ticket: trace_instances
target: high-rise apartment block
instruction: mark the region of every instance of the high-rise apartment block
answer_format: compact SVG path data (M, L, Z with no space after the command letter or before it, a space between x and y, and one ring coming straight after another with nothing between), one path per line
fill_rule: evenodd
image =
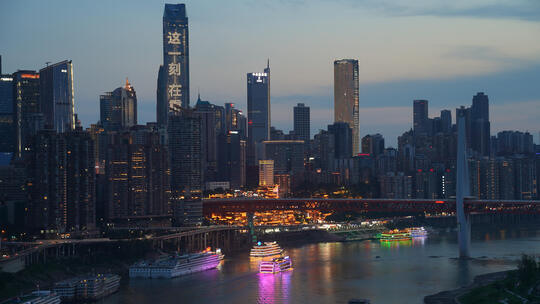
M104 191L103 210L107 221L118 222L137 219L138 220L169 216L169 195L170 191L169 178L169 163L167 147L160 142L160 133L146 126L135 126L130 129L106 134L107 140L105 144L105 174L106 182Z

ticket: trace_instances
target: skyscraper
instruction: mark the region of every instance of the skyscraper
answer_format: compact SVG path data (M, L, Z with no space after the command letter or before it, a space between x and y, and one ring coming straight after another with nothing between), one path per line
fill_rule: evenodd
M358 154L360 143L359 134L359 73L358 60L350 59L334 60L334 122L346 122L352 130L352 154Z
M13 97L15 101L15 125L17 140L16 145L17 157L22 157L25 151L27 151L31 141L31 137L36 134L38 130L42 129L44 120L43 115L40 111L40 75L34 71L18 71L13 74Z
M163 65L160 69L158 79L162 82L158 84L157 117L157 121L160 126L166 126L169 113L178 113L180 109L189 107L189 46L188 21L185 4L165 4L163 19Z
M201 118L190 110L186 110L179 114L170 117L168 127L168 141L170 157L171 173L171 189L173 196L181 196L188 197L190 196L199 197L202 189L202 163L203 153L201 153Z
M238 189L244 186L246 181L246 157L245 159L246 142L242 138L238 131L229 131L225 134L219 134L218 139L219 154L218 157L218 175L221 181L229 181L231 189Z
M106 131L116 131L137 125L137 99L135 91L126 78L126 85L123 87L119 87L112 92L108 92L100 96L100 120L103 127Z
M52 130L39 131L33 139L32 150L28 158L30 204L28 208L29 212L28 226L46 233L67 232L79 232L90 231L95 228L95 202L94 145L89 133L79 129L60 134Z
M241 110L234 108L234 103L225 103L225 123L226 131L237 131L241 138L246 138L247 134L246 129L246 118L243 114Z
M146 126L137 126L131 129L107 134L105 173L106 180L105 185L104 214L108 220L113 221L130 218L147 219L158 216L165 216L169 214L169 168L168 155L166 146L160 143L158 132Z
M452 120L451 111L449 110L441 110L440 118L441 122L441 131L444 133L450 133L452 128Z
M201 100L199 95L194 111L195 115L200 118L201 126L200 125L202 163L203 181L216 181L217 167L217 136L219 133L216 122L216 106L207 101Z
M9 75L0 75L0 152L8 152L12 153L15 152L16 143L14 103L13 94L14 93L13 86L13 78Z
M379 156L377 155L383 154L385 147L384 137L380 134L376 133L378 134L368 135L367 135L362 138L362 153L369 154L374 157Z
M352 157L352 152L353 148L352 146L353 142L352 137L352 130L347 123L343 122L336 122L333 124L328 126L328 132L333 135L334 141L334 157L337 159L347 159Z
M294 132L296 139L302 140L306 143L309 143L310 137L310 108L305 106L303 103L298 103L294 108Z
M270 126L271 122L270 105L270 73L269 62L263 73L247 73L247 94L248 116L248 128L249 146L248 161L249 165L256 165L262 156L262 153L256 151L260 149L260 142L270 139Z
M61 62L48 66L40 70L40 109L44 116L44 120L45 128L54 130L59 133L71 131L75 129L74 104L73 77L73 66L71 61L66 60Z
M489 97L482 92L479 92L473 97L471 111L471 148L478 153L483 156L489 156L490 138L489 104Z
M428 123L429 125L428 112L428 100L413 100L413 128L415 135L420 135L422 134L427 135L429 132L429 128Z

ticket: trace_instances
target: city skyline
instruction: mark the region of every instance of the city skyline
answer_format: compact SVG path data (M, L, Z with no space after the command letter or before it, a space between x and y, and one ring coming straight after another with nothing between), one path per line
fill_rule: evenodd
M540 298L540 227L540 146L532 138L540 135L540 3L518 0L509 5L500 0L395 2L390 0L338 0L334 2L300 0L219 2L215 0L160 4L125 0L113 1L24 0L0 5L0 47L0 303L93 301L139 303L203 302L208 303L269 302L276 303L437 303L443 301L466 303L501 303L519 299L536 303ZM146 284L139 280L185 277L166 284Z
M292 129L292 107L299 102L305 103L312 111L312 135L331 122L333 98L332 63L335 59L351 57L359 60L360 74L360 104L361 138L367 134L382 133L390 146L395 146L397 135L413 126L411 116L402 114L404 110L409 111L413 99L426 99L430 101L430 117L444 108L453 110L461 105L469 104L474 94L483 91L491 97L492 133L504 130L528 130L537 137L540 96L534 85L540 78L538 71L540 43L533 39L540 31L540 10L534 3L518 2L496 10L492 2L454 3L450 14L437 14L439 3L434 3L421 12L418 4L411 4L403 13L391 12L396 7L390 4L374 9L365 4L338 3L339 16L371 14L370 18L343 27L343 21L330 18L337 23L324 32L324 46L306 56L302 54L318 40L312 35L330 25L309 21L326 7L321 2L309 3L255 4L243 11L245 4L233 1L218 17L206 8L217 3L194 3L187 1L191 49L191 97L200 89L203 98L217 104L235 102L241 110L246 111L245 74L258 68L269 56L273 67L272 106L273 125L284 130ZM127 76L138 89L140 123L155 121L156 84L155 77L162 58L160 38L162 34L162 4L131 4L128 12L139 18L129 18L130 14L113 14L126 6L119 4L104 4L100 15L89 16L69 29L60 27L84 12L84 7L59 1L43 8L39 2L29 2L35 4L26 12L17 4L8 4L13 14L2 16L2 23L12 21L11 15L25 16L39 23L41 11L57 10L58 20L46 23L42 31L56 33L55 39L70 38L75 42L59 50L50 42L38 55L27 35L22 35L28 25L24 24L17 30L6 33L8 42L2 52L4 73L25 69L40 70L46 61L74 60L75 110L85 127L98 120L97 106L100 94ZM241 28L239 24L253 18L263 27L273 15L279 15L284 23L264 31L265 37L253 37L258 30ZM138 30L138 37L127 35L116 36L114 44L123 45L112 50L96 48L118 31ZM287 53L274 47L281 26L298 25L280 38L287 40ZM406 23L403 31L410 31L406 41L392 31L402 18ZM304 21L315 27L309 30L291 15L296 11L305 13ZM390 23L367 32L363 27L376 25L385 20ZM472 28L460 38L455 34L468 26ZM389 56L395 52L393 45L400 46L400 56ZM491 33L493 26L508 30ZM432 31L423 30L422 25L434 26ZM235 31L235 36L223 31L228 28ZM101 26L115 25L111 32ZM425 45L423 51L416 47L417 42ZM346 42L343 37L351 34L353 38ZM37 32L32 41L41 41ZM297 35L303 36L299 41L292 43ZM250 47L261 51L250 52ZM517 14L527 10L528 14Z

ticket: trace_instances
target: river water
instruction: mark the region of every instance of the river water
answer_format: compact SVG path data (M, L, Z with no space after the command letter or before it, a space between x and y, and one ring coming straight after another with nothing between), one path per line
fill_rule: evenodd
M345 303L352 298L368 298L373 303L423 303L424 296L471 283L475 275L513 269L522 253L531 254L540 254L540 228L473 228L471 252L474 259L465 261L456 259L458 250L455 231L443 230L432 233L425 239L392 243L383 243L376 241L343 242L310 244L285 249L286 254L291 257L294 269L285 273L272 275L258 273L258 260L250 260L248 253L228 258L216 269L169 280L133 280L121 287L121 291L102 301L107 304L140 303L295 303Z

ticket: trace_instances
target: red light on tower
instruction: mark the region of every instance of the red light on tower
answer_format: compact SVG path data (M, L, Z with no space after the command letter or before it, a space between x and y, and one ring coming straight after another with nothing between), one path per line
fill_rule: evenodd
M430 172L434 172L434 169L432 168L431 167Z
M248 121L249 126L250 125L254 124L253 123L252 120Z
M422 172L422 169L418 169L418 172Z

